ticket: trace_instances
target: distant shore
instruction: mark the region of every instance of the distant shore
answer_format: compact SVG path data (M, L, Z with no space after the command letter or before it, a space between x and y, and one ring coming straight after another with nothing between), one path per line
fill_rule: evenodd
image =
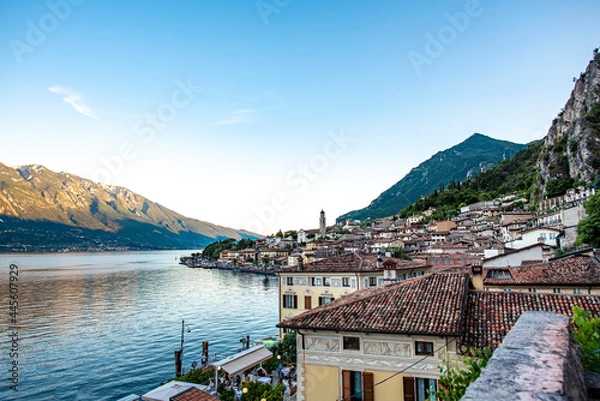
M223 270L227 270L237 272L243 272L255 274L270 275L274 275L278 268L271 266L248 264L235 265L230 263L224 262L210 261L206 259L189 257L180 257L180 263L190 268L218 269Z

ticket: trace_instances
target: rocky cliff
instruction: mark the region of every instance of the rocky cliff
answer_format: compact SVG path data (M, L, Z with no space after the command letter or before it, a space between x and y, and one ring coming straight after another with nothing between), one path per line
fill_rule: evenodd
M576 81L575 86L565 106L554 120L544 140L544 146L538 164L539 171L538 194L551 196L579 182L595 180L600 166L600 56L596 48L594 55L587 68Z

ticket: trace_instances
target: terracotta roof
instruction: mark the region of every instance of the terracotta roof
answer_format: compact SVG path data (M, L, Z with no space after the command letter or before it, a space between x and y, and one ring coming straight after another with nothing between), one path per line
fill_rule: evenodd
M364 254L352 252L331 257L303 265L302 272L344 272L367 271L377 271L383 269L378 269L376 264L377 258L377 254ZM409 267L421 267L421 265L411 261L395 258L385 258L384 256L383 261L391 260L397 263L397 269ZM298 266L286 268L280 270L281 273L288 272L298 272Z
M464 330L461 341L464 346L475 348L487 347L496 348L524 311L541 311L554 312L570 316L572 315L571 307L576 304L594 316L600 316L600 297L588 295L543 294L535 293L501 292L491 292L471 291L468 296L466 315L464 321Z
M433 336L460 336L460 345L476 348L487 346L496 348L524 311L545 311L571 315L572 306L577 305L591 313L595 317L600 317L600 296L506 292L486 292L469 290L470 278L468 273L470 269L461 268L454 272L434 273L388 286L371 288L358 291L279 323L279 328L402 334L417 334Z
M484 269L484 284L493 285L504 285L508 284L517 285L525 285L529 284L534 285L591 285L600 286L600 264L595 257L576 256L570 258L555 260L544 263L530 264L523 264L518 267L510 267L502 269L494 268L488 268ZM493 270L508 270L514 279L496 279L490 277Z
M190 387L190 388L174 396L170 397L169 401L217 401L220 399L213 396L195 387Z
M376 287L367 291L358 291L300 315L281 322L278 326L294 329L313 329L389 333L422 334L446 336L460 334L462 311L469 281L469 275L460 273L443 275L432 274L384 287Z

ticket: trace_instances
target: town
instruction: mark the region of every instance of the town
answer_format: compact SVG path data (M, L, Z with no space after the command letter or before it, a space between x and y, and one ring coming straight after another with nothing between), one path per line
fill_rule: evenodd
M501 392L508 390L532 395L541 393L566 394L568 399L587 399L586 384L591 395L597 385L584 382L583 371L566 367L577 358L569 332L569 317L578 309L594 316L600 316L600 254L595 249L576 243L577 225L586 215L583 205L596 192L582 187L568 190L565 196L544 200L531 212L518 193L461 207L460 213L447 221L435 221L433 209L404 219L394 216L366 222L346 220L328 227L324 210L319 213L319 228L276 233L255 242L255 247L238 250L222 250L217 261L208 261L199 253L181 260L192 267L238 269L265 274L276 274L279 278L279 339L287 339L291 334L296 343L295 360L291 360L284 376L277 370L265 371L266 378L242 376L235 390L242 400L249 382L256 381L284 384L280 389L285 400L354 400L432 400L442 396L441 373L468 357L473 350L502 350L499 362L490 361L488 377L484 374L463 399L500 399ZM279 351L264 353L264 346L259 345L234 357L238 374L260 362L268 363ZM540 375L540 383L523 385L510 369L511 363L520 363L530 376ZM524 358L517 350L505 351L500 344L520 335L518 349L533 347L537 355ZM572 377L573 381L552 381L553 391L544 388L549 382L541 379L546 375ZM492 380L494 374L504 377L502 385L496 383L494 397L483 380ZM558 354L556 366L548 367L541 363L547 353ZM188 384L190 391L212 390L205 387ZM249 357L247 352L261 354L259 359ZM547 336L552 336L552 351Z

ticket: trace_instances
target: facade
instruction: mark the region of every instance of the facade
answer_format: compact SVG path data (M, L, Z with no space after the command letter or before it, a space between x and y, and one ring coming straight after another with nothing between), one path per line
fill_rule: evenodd
M384 264L392 262L396 271L396 280L403 280L429 273L430 267L422 264L395 258L385 258L370 254L346 253L306 264L301 264L278 270L280 294L279 317L280 321L287 319L350 294L360 289L382 286L384 285Z
M595 256L575 255L553 259L544 263L526 263L516 267L486 268L482 271L482 290L491 291L546 293L581 294L589 294L600 295L600 263Z
M424 401L428 398L427 389L436 389L439 376L438 366L447 358L451 361L461 359L460 348L496 348L523 312L532 310L549 311L570 315L572 305L578 305L595 316L600 316L600 296L578 295L489 292L471 290L470 274L463 272L454 273L435 273L387 286L365 289L279 323L278 327L297 332L297 401L345 400L364 401Z

